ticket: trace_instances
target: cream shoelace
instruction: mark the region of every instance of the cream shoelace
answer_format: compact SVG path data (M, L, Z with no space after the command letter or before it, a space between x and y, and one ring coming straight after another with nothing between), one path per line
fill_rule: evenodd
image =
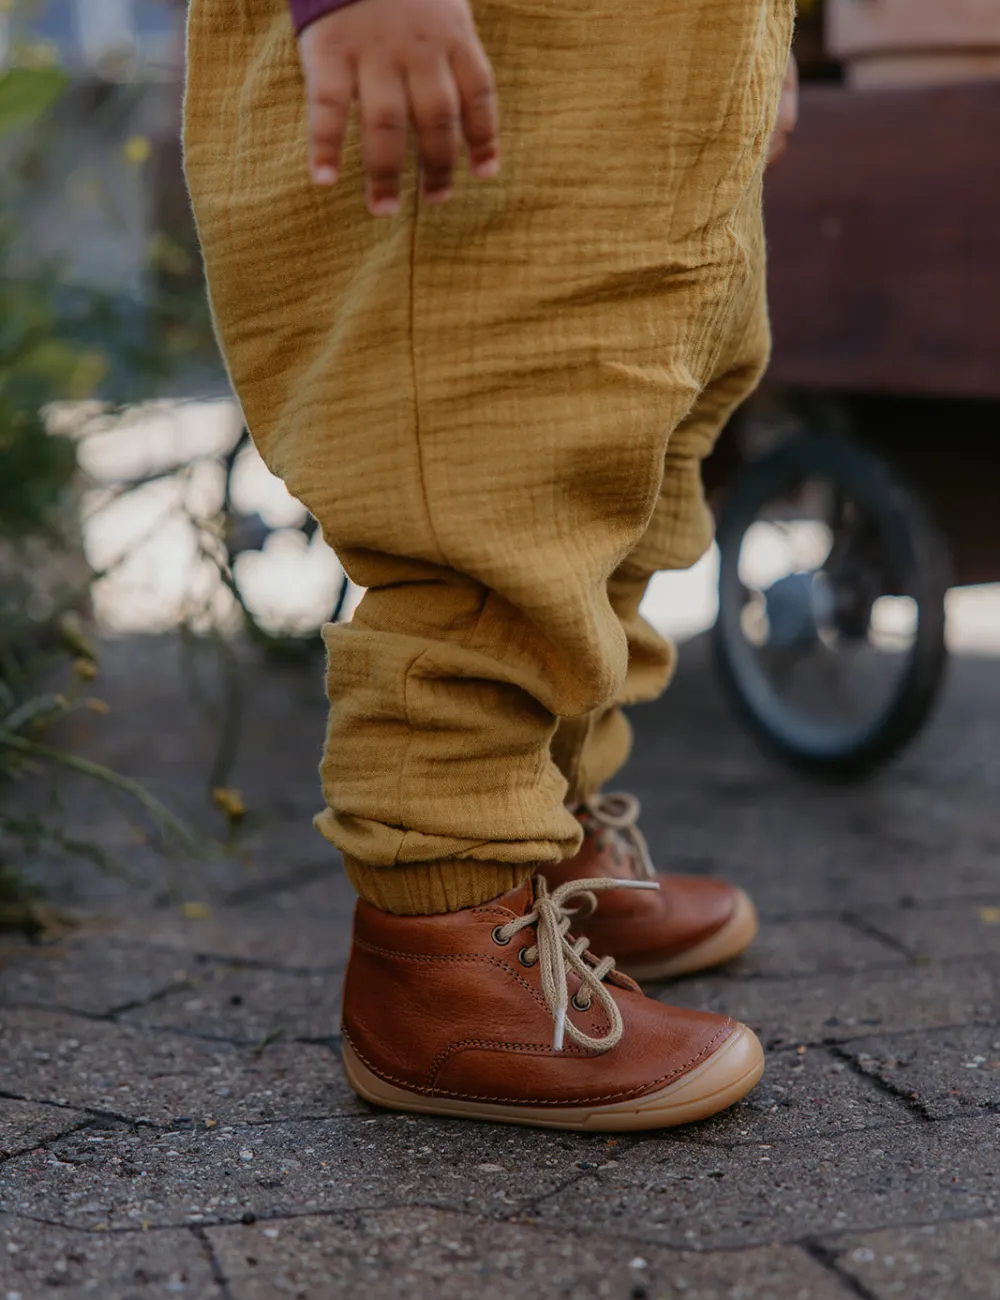
M535 880L536 896L532 911L494 929L495 942L506 944L519 932L531 926L536 926L536 943L522 951L521 960L528 966L540 961L542 991L555 1023L552 1049L562 1051L565 1035L591 1052L604 1053L615 1047L622 1037L623 1023L618 1006L603 982L614 966L614 958L607 955L594 966L584 959L589 940L583 936L571 943L567 937L573 918L579 914L583 905L589 908L583 915L591 915L597 906L596 891L621 888L644 889L659 888L658 883L607 878L587 879L567 882L550 892L543 877ZM602 1038L589 1037L567 1018L569 999L569 975L572 970L580 979L580 988L574 996L577 1007L585 1010L595 997L609 1016L610 1028ZM581 906L569 907L570 901L579 899ZM586 1003L579 995L586 990Z
M591 800L579 805L580 809L591 816L594 820L607 829L622 835L634 851L638 878L647 881L657 882L657 875L645 837L637 825L641 811L640 801L633 795L622 792L595 795Z

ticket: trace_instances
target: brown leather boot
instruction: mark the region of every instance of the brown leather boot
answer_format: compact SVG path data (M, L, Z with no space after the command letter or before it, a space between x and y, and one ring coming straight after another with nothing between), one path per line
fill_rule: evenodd
M637 981L666 978L704 969L726 962L743 952L756 936L758 925L754 905L743 891L715 878L658 874L651 861L646 841L637 825L640 802L631 794L618 793L597 796L574 810L584 829L584 843L576 856L561 863L539 869L553 889L568 881L596 877L655 882L661 887L655 892L616 891L601 898L596 915L586 923L597 951L614 951L620 968Z
M700 1120L731 1105L754 1087L763 1072L763 1052L751 1030L724 1016L677 1009L647 998L631 980L615 971L610 957L599 960L587 950L587 938L571 939L567 932L578 905L594 906L597 891L631 893L656 888L647 882L594 879L549 890L541 876L491 903L450 914L397 917L359 900L343 1002L343 1056L348 1083L368 1102L393 1109L578 1130L639 1130Z

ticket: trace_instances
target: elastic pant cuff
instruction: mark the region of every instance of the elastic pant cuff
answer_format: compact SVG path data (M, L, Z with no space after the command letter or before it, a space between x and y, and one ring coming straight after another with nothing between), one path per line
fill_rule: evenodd
M360 863L344 855L346 873L362 899L382 910L399 915L429 915L456 911L481 905L513 890L536 872L534 864L512 864L463 860L452 860L374 868Z

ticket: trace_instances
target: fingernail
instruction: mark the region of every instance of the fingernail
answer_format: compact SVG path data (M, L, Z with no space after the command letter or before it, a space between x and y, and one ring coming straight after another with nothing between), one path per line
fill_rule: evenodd
M500 162L498 157L493 157L482 162L475 164L473 168L473 173L477 178L484 179L490 179L495 177L499 174L500 168Z
M425 191L423 196L425 201L430 205L438 205L443 204L451 198L453 192L450 186L449 188L432 191Z
M392 216L397 214L400 208L400 203L398 198L390 196L378 199L372 199L369 203L369 208L372 215L379 216Z
M319 185L328 186L333 185L337 179L337 172L335 168L325 165L313 168L312 174L314 182Z

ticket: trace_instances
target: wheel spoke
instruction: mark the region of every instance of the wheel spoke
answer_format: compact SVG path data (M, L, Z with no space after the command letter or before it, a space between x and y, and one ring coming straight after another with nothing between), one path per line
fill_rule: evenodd
M920 510L882 463L846 439L807 435L780 446L749 468L735 485L719 523L720 565L720 614L717 633L722 664L755 725L787 755L829 769L877 759L911 737L928 709L943 661L943 577L947 565L933 555L934 538ZM922 557L920 565L904 583L893 559L908 548Z

